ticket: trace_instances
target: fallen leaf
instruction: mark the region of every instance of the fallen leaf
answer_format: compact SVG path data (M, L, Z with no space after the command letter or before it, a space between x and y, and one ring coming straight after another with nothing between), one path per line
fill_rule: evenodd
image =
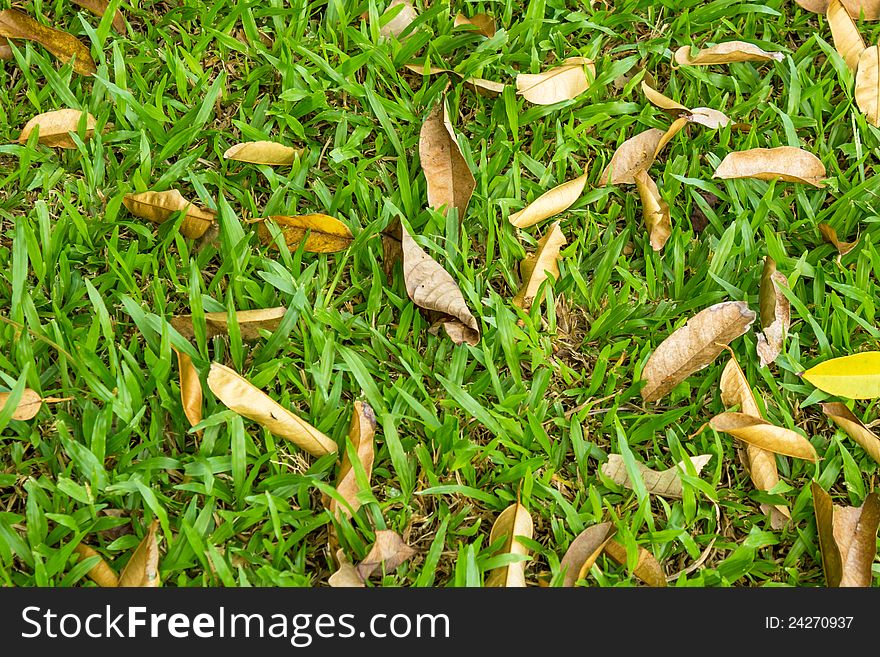
M780 52L768 52L752 44L740 41L731 41L698 51L696 55L691 56L691 46L682 46L674 53L674 60L680 65L699 66L719 64L726 64L740 62L754 62L783 61L784 55Z
M801 374L802 378L826 393L850 399L871 399L880 397L880 351L870 351L843 357L827 360Z
M857 70L861 53L865 50L866 46L859 31L852 18L839 0L830 0L827 9L827 18L832 35L834 44L836 49L854 74Z
M581 176L556 186L543 194L533 201L523 209L509 216L510 223L519 228L524 228L532 226L565 210L577 201L582 193L587 181L588 175L586 170Z
M863 448L868 455L880 464L880 439L855 416L852 411L843 404L838 402L821 404L823 412L852 439Z
M162 224L178 212L184 213L185 217L180 227L180 232L186 237L193 239L200 238L215 221L216 212L201 208L187 201L177 189L161 192L150 191L142 193L125 195L123 199L123 205L134 215L157 224Z
M751 416L741 412L725 412L714 416L708 424L715 430L729 434L742 441L772 452L814 462L818 462L818 455L807 439L800 434L788 429L774 425L761 418Z
M447 74L454 77L479 93L486 96L497 96L501 94L505 88L505 84L484 79L471 77L467 78L453 70L449 69L431 66L425 67L425 64L405 64L406 69L418 74L425 75Z
M116 574L99 553L87 545L81 543L75 547L75 552L79 553L81 561L90 557L98 557L99 561L87 573L88 577L101 587L116 587L120 584Z
M862 50L859 56L856 70L855 85L855 98L857 106L866 117L869 123L880 128L880 47L873 45Z
M877 550L877 533L880 522L880 497L875 493L870 493L860 507L834 505L830 497L817 482L813 481L811 487L823 566L827 587L870 587L873 581L872 566Z
M462 154L453 128L451 123L444 98L431 111L422 126L419 139L419 155L422 168L426 177L428 204L435 209L456 207L460 221L464 217L468 204L476 185L475 180Z
M202 421L202 413L203 393L198 373L192 362L191 358L184 352L174 349L177 357L180 380L180 391L183 410L191 426L195 426Z
M566 239L560 228L560 222L557 221L551 226L543 237L538 241L535 253L527 255L521 263L520 267L522 286L513 300L514 304L521 308L528 309L532 304L538 293L541 284L547 279L547 275L551 274L556 281L559 277L559 271L558 262L562 246L566 244Z
M840 0L852 18L861 18L863 14L864 20L873 21L880 19L880 0ZM816 13L825 13L829 5L829 0L794 0L803 8Z
M775 262L770 256L766 256L762 273L759 296L760 320L763 331L757 333L757 351L762 367L774 362L777 357L781 352L790 326L790 303L782 292L780 287L788 287L788 280L781 272L777 271Z
M72 35L54 28L43 25L26 14L14 9L0 10L0 37L34 41L41 45L63 63L67 63L73 58L73 71L85 75L93 75L97 70L88 48L78 39Z
M30 420L37 414L41 407L43 401L40 395L35 391L26 387L23 391L18 404L13 412L11 419L18 420ZM0 412L4 408L11 394L8 392L0 392Z
M672 499L683 499L683 485L679 475L683 472L687 472L686 465L682 462L672 467L661 471L655 471L640 463L636 464L648 493ZM608 460L601 468L603 474L608 477L615 483L629 489L634 488L626 469L623 457L617 454L609 454ZM713 456L710 454L689 457L697 476Z
M745 302L722 302L704 309L688 320L686 324L675 331L660 344L648 360L641 376L647 383L640 392L645 402L658 401L691 374L709 365L723 350L724 346L747 331L756 317Z
M156 535L159 524L155 519L148 528L147 533L132 555L119 577L118 587L158 587L160 583L158 564L159 560L159 553Z
M642 86L643 92L652 104L678 118L682 117L687 118L688 122L695 123L714 129L731 125L731 120L721 111L706 107L688 108L662 94L643 81Z
M753 178L763 180L781 180L808 184L820 188L825 187L822 181L826 176L826 170L821 161L813 154L798 148L784 146L767 149L759 148L729 153L720 164L713 175L714 178L727 179Z
M84 8L99 17L103 17L109 7L109 0L73 0L74 3ZM114 15L112 23L115 30L121 34L125 34L126 30L126 25L122 14L118 9Z
M520 503L516 502L500 513L491 530L489 540L490 545L504 539L503 545L495 555L513 554L528 557L529 549L516 539L521 536L529 539L533 538L533 522L529 513ZM485 587L526 587L525 572L527 561L523 560L493 569L487 576L485 582Z
M560 569L564 574L563 587L574 587L577 581L584 579L592 566L607 544L612 538L616 531L611 522L605 522L586 528L571 543L560 564Z
M600 187L609 184L635 184L635 174L640 170L647 171L653 162L660 142L664 135L662 130L652 128L637 134L624 142L615 151L610 162L601 175L599 181Z
M292 165L303 153L303 149L296 149L279 143L268 141L253 141L233 145L223 155L224 159L239 161L249 163L274 166L283 166Z
M244 417L256 422L274 434L285 438L313 456L323 456L337 451L336 443L312 426L276 402L245 379L229 368L215 362L211 366L207 381L210 389L219 400L232 410Z
M345 555L343 550L339 549L336 553L336 559L339 565L339 569L329 577L328 581L329 587L340 588L364 588L365 584L357 569L348 560Z
M564 60L562 64L538 74L519 73L516 77L515 82L518 94L531 103L539 105L549 105L572 99L589 89L589 80L585 71L585 66L594 78L596 72L594 63L590 60L582 57L575 57Z
M415 554L415 550L405 543L397 533L391 530L377 530L375 543L365 558L356 568L363 581L367 579L378 569L385 573L391 573Z
M632 573L636 577L649 586L654 587L666 587L666 577L662 567L651 552L639 546L638 551L639 556L637 564ZM611 538L603 548L606 554L619 564L626 566L627 562L627 551L624 545Z
M38 143L51 147L67 149L77 149L76 145L69 133L77 133L82 116L86 115L85 131L83 135L83 141L88 141L93 136L96 125L96 119L90 114L75 109L64 109L38 115L30 120L23 129L18 139L18 143L25 144L35 128L38 128Z
M260 331L274 332L278 327L286 311L285 306L264 309L237 311L235 315L242 341L250 341L261 339ZM219 335L228 335L228 324L229 316L227 312L210 312L204 314L206 326L206 337L209 339ZM191 315L181 315L171 318L170 323L183 337L190 340L194 338L193 321Z
M836 230L827 223L819 223L817 227L825 242L832 244L837 249L840 256L844 256L854 249L858 244L858 239L853 242L844 242L839 240Z
M0 61L11 61L14 57L12 49L10 45L10 41L4 37L0 37Z
M496 23L494 18L490 15L483 13L479 13L469 18L459 12L454 19L454 27L469 26L473 27L478 32L488 38L494 37L496 31Z
M374 458L374 436L377 426L376 418L373 410L370 405L356 400L348 438L355 450L368 482L370 481ZM357 481L347 450L343 450L341 463L336 485L336 489L355 512L362 506L357 496L361 489ZM331 498L330 505L330 510L335 516L338 509L347 516L351 515L348 509Z
M298 216L270 216L269 219L275 222L279 227L290 250L296 250L305 239L304 251L314 253L331 253L341 251L349 247L354 239L351 232L345 224L336 218L323 214L318 213ZM259 238L263 244L277 248L268 227L264 221L260 221L257 228Z
M400 11L388 22L380 28L380 35L384 37L397 37L412 23L417 19L418 13L409 0L391 0L384 14L390 13L396 6L401 6ZM383 13L382 18L385 18Z
M691 206L690 221L695 234L699 235L709 224L709 220L699 205L694 201ZM711 193L699 190L695 191L704 199L709 207L714 209L719 201L718 197Z
M652 247L656 251L660 251L663 247L671 234L671 223L669 206L661 196L656 184L648 175L645 170L640 170L633 176L642 202L644 222L649 235L649 239Z

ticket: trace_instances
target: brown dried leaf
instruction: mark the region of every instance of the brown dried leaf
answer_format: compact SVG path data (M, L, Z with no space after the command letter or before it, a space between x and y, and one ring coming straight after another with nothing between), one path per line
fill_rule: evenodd
M98 563L89 570L87 574L99 587L115 587L119 586L119 581L116 574L99 553L87 545L81 543L74 548L81 560L94 556L99 558Z
M404 68L418 74L425 75L446 74L450 75L463 83L482 95L492 97L500 95L506 86L502 83L496 82L479 78L465 78L454 70L431 66L426 68L424 64L412 63L414 64L406 64Z
M660 142L664 135L662 130L653 128L642 132L627 140L620 145L614 153L610 162L601 175L599 181L599 185L614 184L635 184L635 174L640 170L648 171L655 158Z
M356 568L363 581L367 579L378 569L385 573L391 573L408 560L416 553L414 549L407 545L397 533L391 530L377 530L375 543L365 558Z
M184 213L185 217L180 227L180 231L186 238L195 239L201 237L214 222L216 213L211 210L201 208L190 203L177 189L160 192L150 191L137 194L127 194L123 199L123 205L134 215L157 224L162 224L178 212Z
M495 554L511 554L525 556L529 556L529 549L516 539L521 536L529 539L533 538L533 522L529 513L520 503L516 502L501 512L493 525L489 539L490 545L504 538L503 547ZM487 576L485 582L485 587L526 587L525 572L527 561L523 560L493 569Z
M392 9L398 6L402 6L399 12L388 22L380 28L380 35L384 37L397 37L412 23L417 19L418 13L409 0L391 0L385 12L386 14L390 13Z
M661 398L691 374L709 365L721 352L725 345L746 332L756 317L745 302L722 302L709 307L693 316L686 324L675 331L660 344L649 359L642 373L642 377L647 383L640 392L646 402L655 401Z
M866 46L859 31L852 18L839 0L829 0L826 16L830 27L835 47L853 73L857 70L861 53L865 50Z
M780 289L781 286L788 287L788 282L786 277L776 269L776 263L770 256L766 256L762 273L759 297L760 319L763 332L757 332L757 351L762 367L775 361L776 357L781 353L790 324L790 303Z
M26 387L23 391L18 404L13 412L11 419L18 420L30 420L37 414L41 407L43 401L40 395L35 391ZM0 393L0 411L2 411L11 395L8 391Z
M14 9L0 10L0 37L34 41L40 44L64 64L74 58L73 71L85 75L93 75L97 70L88 48L78 39L70 34L41 24L26 14Z
M303 149L296 149L279 143L268 141L253 141L233 145L223 155L224 159L239 161L249 163L274 166L290 166L304 153Z
M855 95L856 103L870 124L880 127L880 47L873 45L862 50L858 59L855 81Z
M867 21L871 21L880 20L880 0L841 0L851 17L858 19L862 18ZM829 0L794 0L803 8L816 13L825 13L829 5Z
M581 176L556 186L543 194L533 201L523 209L509 216L510 223L519 228L526 228L555 215L565 210L577 201L582 193L587 181L588 173L584 172Z
M274 434L285 438L313 456L323 456L337 451L336 443L312 426L276 402L245 379L229 368L215 362L211 366L207 381L209 387L216 397L228 407L240 415L258 423Z
M754 62L783 61L784 55L780 52L768 52L752 44L740 41L731 41L698 51L696 56L691 56L691 46L683 46L675 52L674 57L677 64L682 65L698 66L733 63L738 62Z
M639 556L637 564L632 574L646 584L653 587L666 587L666 577L662 567L651 552L639 546L638 550ZM604 549L605 553L618 563L625 566L627 562L627 555L626 546L613 539L606 544Z
M14 56L10 45L11 41L10 41L4 37L0 37L0 61L8 61L12 60Z
M305 239L304 251L315 253L331 253L341 251L349 247L354 239L351 232L345 224L336 218L323 214L318 213L298 216L270 216L269 219L275 222L281 230L286 243L291 250L296 250ZM277 249L277 246L264 220L258 223L258 236L262 243Z
M340 588L364 588L365 584L363 579L356 568L349 562L345 555L344 551L340 549L336 553L336 559L339 565L338 569L328 580L329 587Z
M241 339L245 341L253 341L261 338L260 330L272 332L277 329L286 311L284 306L274 308L239 311L235 313ZM223 336L228 335L229 328L228 323L229 317L226 312L210 312L204 314L206 326L206 337L209 339L219 335ZM169 323L184 337L190 340L194 338L192 315L180 315L172 318Z
M753 178L763 180L774 180L779 179L790 182L804 183L820 188L825 187L822 181L826 176L826 170L821 161L813 154L798 148L784 146L767 149L759 148L729 153L720 164L713 175L714 178L727 179Z
M730 434L736 438L765 450L784 455L807 460L813 462L818 462L817 452L805 437L791 430L774 425L761 418L751 416L738 412L725 412L714 416L708 423L713 429Z
M483 13L479 13L469 18L459 12L454 19L454 27L470 26L480 33L488 38L494 37L496 31L496 23L493 16Z
M880 464L880 438L864 425L852 411L843 404L838 402L826 403L821 404L824 413L851 438L865 450L871 458Z
M675 499L682 499L683 493L683 486L680 476L680 472L687 472L686 465L682 462L663 471L655 471L640 463L636 464L645 485L647 492L663 497ZM626 469L623 457L617 454L609 454L608 460L601 468L603 474L610 478L615 483L629 489L633 487ZM689 457L697 476L713 456L710 454Z
M556 221L550 228L544 236L538 241L535 253L527 255L521 263L520 268L523 285L513 300L514 304L521 308L528 309L532 304L538 293L540 287L550 273L556 281L559 277L559 271L558 262L562 246L566 244L566 239L560 228L560 222Z
M617 529L609 522L605 522L590 527L582 531L571 543L560 564L560 571L564 572L563 587L574 587L577 581L585 578L590 569L615 533Z
M594 78L596 72L594 63L590 60L582 57L568 58L560 65L538 74L519 73L516 77L515 83L519 94L529 102L539 105L549 105L564 101L571 100L588 89L590 83L585 71L585 66Z
M159 553L156 535L159 524L155 519L150 525L145 536L134 552L119 578L118 587L156 587L160 586L159 567Z
M836 230L827 223L819 223L817 227L825 242L832 244L837 249L840 256L844 256L854 249L858 244L858 239L853 242L844 242L839 239Z
M456 207L460 221L464 217L468 204L476 185L475 180L461 152L447 109L445 98L435 106L426 119L420 131L419 146L419 155L422 168L426 177L428 202L432 208L436 209Z
M699 107L692 109L686 107L662 94L643 81L642 86L643 92L652 104L678 118L685 118L687 122L699 124L712 129L717 129L728 125L732 122L724 113L711 108ZM671 139L665 137L658 150L662 150L662 145ZM677 128L673 134L678 132L681 128Z
M185 414L192 427L202 422L202 415L203 393L198 373L192 362L191 358L185 353L177 350L172 347L176 353L177 357L180 380L180 389L182 406Z
M86 126L82 141L88 141L93 136L96 125L96 119L90 114L75 109L64 109L38 115L30 120L23 129L18 139L18 143L25 144L36 127L39 132L38 139L39 143L51 147L67 149L77 149L76 145L69 133L77 133L82 116L86 114Z
M376 418L373 410L370 405L356 400L348 438L353 446L369 483L374 460L374 436L377 426ZM355 512L362 506L357 496L361 489L356 479L354 470L347 450L343 450L341 463L337 481L336 489ZM351 515L348 508L331 499L330 504L330 510L335 516L338 510L347 516Z
M107 11L109 6L108 0L73 0L74 3L84 8L99 17L103 17ZM121 34L125 34L126 30L125 20L121 12L117 10L114 15L112 23L115 30Z
M661 196L655 183L644 170L640 170L633 176L643 205L643 215L646 228L648 232L651 245L655 251L660 251L663 247L671 234L671 223L669 206Z

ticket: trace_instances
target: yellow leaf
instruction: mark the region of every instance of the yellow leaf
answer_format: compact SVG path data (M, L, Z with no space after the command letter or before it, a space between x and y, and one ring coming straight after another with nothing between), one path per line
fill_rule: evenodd
M574 587L577 581L584 579L592 566L605 547L615 534L616 530L610 522L606 522L586 528L571 543L560 564L560 571L564 573L563 587Z
M646 548L638 547L638 562L632 572L632 574L650 587L666 587L666 577L662 567L653 555ZM611 538L604 547L604 552L620 565L627 565L627 551L624 545Z
M635 174L640 170L648 171L655 158L660 142L664 135L663 131L653 128L642 132L627 140L616 149L610 162L601 175L599 181L599 185L614 184L635 184Z
M880 352L874 351L869 351L825 361L803 373L802 377L817 388L830 394L851 399L871 399L880 397Z
M254 141L233 145L222 156L227 159L249 163L276 166L283 166L292 165L303 153L303 149L296 149L279 143L268 141Z
M202 421L202 413L203 393L198 373L194 366L190 357L184 352L174 349L177 357L180 381L180 390L182 406L186 416L192 427Z
M491 545L503 539L503 545L496 555L510 554L525 557L529 556L529 549L516 538L521 536L529 539L533 538L533 522L529 512L518 502L506 508L497 518L490 533L489 544ZM487 576L485 582L486 587L526 587L525 573L526 561L522 560L493 569Z
M551 189L540 196L523 209L509 216L510 223L519 228L526 228L562 212L575 203L582 193L587 181L588 175L586 171L581 176L561 184Z
M26 144L34 128L38 128L38 143L51 147L67 149L77 149L76 145L69 133L78 133L79 127L84 114L86 118L85 130L82 136L83 141L88 141L93 136L96 125L96 119L90 114L72 109L64 109L38 115L30 120L23 129L18 139L19 143Z
M862 447L871 458L880 464L880 439L857 418L844 404L837 402L825 403L821 405L824 413L851 438Z
M759 148L729 153L715 171L713 178L729 179L750 178L765 180L780 180L809 184L818 188L825 187L821 180L826 177L825 167L815 155L798 148L784 146L767 149Z
M854 249L858 244L858 239L853 242L845 242L839 240L836 230L827 223L819 223L817 227L824 241L833 245L837 250L840 256L844 256Z
M558 261L561 247L566 244L566 239L560 228L560 222L556 221L538 242L536 252L527 256L521 263L521 275L523 284L513 301L520 308L528 309L537 295L541 285L547 278L548 273L552 275L555 281L559 276Z
M262 331L274 332L278 327L286 311L285 306L264 309L237 311L235 315L242 341L250 341L260 339ZM228 312L210 312L204 314L206 326L206 335L208 339L218 335L228 335L229 329L228 323L229 317ZM184 337L188 339L194 339L193 321L191 315L180 315L172 318L169 323Z
M87 575L100 587L118 587L119 581L116 574L99 553L87 545L81 543L75 547L75 552L80 555L80 559L84 560L90 557L98 557L99 561L88 571Z
M345 224L333 217L318 213L298 216L270 216L269 219L276 223L281 230L289 250L296 250L305 239L305 244L304 248L306 252L321 253L329 253L341 251L349 247L354 239L351 232ZM265 222L261 221L258 225L258 235L262 243L271 247L278 248Z
M177 189L161 192L150 191L136 194L127 194L123 199L123 205L134 215L157 224L162 224L178 212L184 213L185 217L180 227L180 231L185 237L196 239L202 236L213 223L216 215L213 211L200 208L186 200Z
M109 0L73 0L73 2L91 12L97 16L102 17L107 11L109 7ZM112 24L115 30L121 34L125 34L126 28L124 18L121 12L117 10L114 15Z
M159 560L159 553L156 535L159 523L155 519L149 526L147 533L132 555L129 561L119 577L118 587L159 587L160 581L158 564Z
M529 102L539 105L549 105L572 99L589 89L589 80L585 72L585 67L595 78L595 65L588 59L580 57L566 59L561 65L538 74L519 73L516 77L515 83L519 94Z
M814 462L818 462L818 456L815 450L808 440L800 434L788 429L774 425L762 419L737 412L725 412L714 416L708 424L715 430L729 434L742 441L772 452Z
M687 468L684 461L672 467L661 471L655 471L640 463L635 463L648 493L672 499L683 499L683 486L680 476L681 472L688 473ZM601 468L602 473L615 483L629 489L633 487L622 456L615 454L609 454L608 460ZM713 456L709 454L688 457L698 475Z
M419 139L419 155L421 164L427 183L428 204L435 209L456 207L459 220L463 218L475 187L475 180L461 152L448 112L444 98L431 111L422 126Z
M880 47L873 45L862 50L859 56L856 73L855 84L855 97L857 106L866 117L867 121L874 126L880 127Z
M679 65L699 66L742 62L754 62L783 61L784 55L779 52L768 52L752 44L740 41L733 41L719 44L715 46L697 51L696 55L692 57L690 46L684 46L675 51L674 58Z
M835 47L853 73L857 70L860 56L866 47L859 31L852 18L839 0L829 0L826 16L830 27Z
M374 459L374 436L377 426L375 415L370 405L356 400L354 407L348 439L354 448L368 482L370 480ZM336 489L355 512L362 506L357 496L361 489L357 481L347 450L343 450L342 458L336 485ZM350 517L349 509L331 499L330 510L335 516L338 510Z
M463 14L459 13L454 20L454 27L468 26L473 28L482 35L490 38L496 34L496 26L495 19L490 15L483 13L479 13L469 18Z
M661 196L655 183L644 170L640 170L633 176L643 205L643 215L652 248L656 251L660 251L663 247L671 234L671 223L669 206Z

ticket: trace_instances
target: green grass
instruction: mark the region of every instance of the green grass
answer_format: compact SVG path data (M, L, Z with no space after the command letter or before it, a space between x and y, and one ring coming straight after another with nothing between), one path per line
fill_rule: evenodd
M688 566L715 539L704 567L677 579L676 586L822 585L823 579L808 482L815 477L843 504L857 504L877 483L878 465L827 422L816 404L824 398L796 374L826 358L877 347L876 306L880 265L876 162L880 136L853 105L850 73L834 51L826 21L789 1L615 0L613 10L573 1L454 3L451 11L489 11L503 27L492 40L453 29L449 5L433 1L404 42L387 41L359 14L385 8L370 2L244 1L123 4L130 30L122 36L66 0L19 6L89 43L99 71L93 80L74 75L39 47L22 47L20 60L0 66L0 175L0 301L0 387L26 386L72 400L45 407L28 423L0 417L0 584L90 586L70 551L84 540L121 568L152 518L160 519L165 586L323 585L334 567L326 544L334 524L320 497L335 481L336 458L312 459L206 396L204 434L198 439L182 412L173 346L185 343L165 320L177 313L288 306L288 315L276 334L253 344L229 337L194 342L195 365L205 377L210 360L226 363L343 445L354 399L366 399L380 419L371 499L352 521L335 527L350 560L364 558L377 527L399 531L419 554L376 586L480 585L494 555L487 538L494 518L519 495L536 522L527 580L558 583L558 561L583 527L611 519L625 545L649 548L671 574ZM721 406L717 386L724 359L693 376L657 405L641 404L639 372L656 345L697 310L726 299L746 300L756 309L763 255L773 256L793 289L793 323L786 349L775 365L760 370L752 332L732 344L769 420L805 432L822 457L818 466L779 456L782 485L771 495L754 491L729 437L709 430L691 437ZM588 91L572 101L544 108L523 102L512 85L495 100L453 82L447 98L462 148L478 183L462 225L428 209L417 149L420 123L447 86L447 77L412 75L402 65L417 59L500 82L578 54L596 59L598 76ZM673 234L661 253L650 249L635 188L595 185L616 146L639 130L669 124L640 94L640 73L620 91L611 82L637 66L652 73L660 90L686 105L719 108L751 131L692 129L677 136L650 170L672 210ZM399 272L389 284L382 271L381 230L402 216L429 252L455 276L483 329L481 342L471 349L428 334L429 322L408 299ZM545 227L516 231L505 216L586 168L591 178L582 198L560 218L569 242L546 303L525 314L512 305L520 260ZM825 190L783 183L711 180L714 167L732 149L798 145L820 156L831 178ZM258 243L248 218L310 212L325 212L343 220L357 236L352 249L331 256L271 251ZM690 453L716 455L680 503L639 497L597 475L606 455L627 448L648 466L663 470ZM171 223L158 227L134 218L120 205L124 193L173 187L219 212L218 244L186 241ZM64 107L83 107L97 117L100 134L74 152L13 144L32 115ZM783 63L671 69L672 50L739 38L786 53ZM244 165L220 157L232 143L265 137L307 149L292 170ZM601 557L587 581L604 586L635 586L626 569ZM815 228L823 220L860 246L840 261ZM774 532L758 505L783 500L792 506L793 524ZM130 519L134 532L117 537L104 531ZM690 222L699 207L710 223L698 234ZM861 25L867 43L876 43L880 24ZM858 404L860 417L876 419L875 405ZM699 192L719 197L712 209Z

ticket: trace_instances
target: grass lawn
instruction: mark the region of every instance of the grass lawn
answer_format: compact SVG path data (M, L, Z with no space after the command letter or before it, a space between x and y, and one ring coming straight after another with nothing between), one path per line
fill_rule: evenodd
M611 521L634 566L637 545L649 549L670 576L702 561L670 586L824 585L809 483L816 478L841 505L859 505L878 482L878 465L821 414L826 396L797 375L824 359L877 348L880 336L875 317L880 266L878 209L880 134L854 106L851 72L834 50L826 19L787 0L614 0L611 6L568 0L425 3L407 39L381 38L376 20L384 1L123 2L126 34L69 1L15 3L17 8L89 44L98 69L94 77L77 75L36 44L20 44L18 58L0 65L0 388L69 400L44 405L33 420L13 420L8 407L0 415L0 585L91 586L72 549L87 542L119 570L155 518L160 521L161 577L164 586L317 586L335 572L331 536L354 563L365 557L379 528L395 530L417 553L371 586L480 586L499 558L488 537L497 515L519 497L535 522L525 580L531 585L559 585L559 562L574 537L596 522ZM753 330L731 344L768 421L804 432L820 456L819 464L777 456L781 484L768 493L755 490L730 436L700 427L720 411L719 379L726 354L653 405L641 401L641 371L655 346L696 312L724 300L747 301L755 310L765 255L788 277L793 299L790 335L776 363L760 368ZM211 362L224 363L344 447L355 400L367 401L379 419L371 486L353 519L334 520L322 499L336 484L337 455L315 458L227 408L205 386L204 421L195 432L182 411L176 353L188 344L204 384ZM672 235L661 252L651 249L636 187L597 184L616 147L639 131L671 123L640 91L644 70L658 89L687 106L717 108L750 130L688 128L673 139L650 170L671 210ZM383 270L382 232L400 217L424 249L454 277L482 330L477 346L456 346L408 299L399 264L389 280ZM521 261L550 223L517 230L506 218L545 191L588 171L583 195L559 217L566 240L558 278L528 313L514 306ZM462 222L428 208L417 143L423 120L445 93L462 152L477 182ZM731 150L794 145L818 155L828 170L827 187L711 178L717 164ZM249 222L257 217L323 213L339 218L356 236L350 248L330 255L268 249ZM609 454L627 453L660 471L693 454L714 455L700 477L685 477L682 501L624 489L599 474ZM179 234L179 219L158 225L136 218L121 204L125 193L172 189L216 212L220 233L196 241ZM187 342L166 321L177 315L230 311L286 306L279 329L247 342L238 333ZM575 99L543 107L516 94L516 72L536 73L575 55L596 61L596 80ZM69 107L87 110L98 120L94 138L67 151L16 142L23 125L36 114ZM737 39L786 54L781 62L673 68L674 50ZM232 144L269 139L305 150L290 168L245 164L221 157ZM508 85L499 97L481 96L452 76L414 74L403 65L428 58L433 65ZM601 555L585 581L592 586L637 586L630 569ZM500 28L492 39L452 26L457 12L493 14ZM841 259L816 228L822 221L859 246ZM789 504L793 521L773 530L761 503ZM877 43L880 23L859 23L866 44ZM855 412L868 423L878 415L872 403L858 402Z

